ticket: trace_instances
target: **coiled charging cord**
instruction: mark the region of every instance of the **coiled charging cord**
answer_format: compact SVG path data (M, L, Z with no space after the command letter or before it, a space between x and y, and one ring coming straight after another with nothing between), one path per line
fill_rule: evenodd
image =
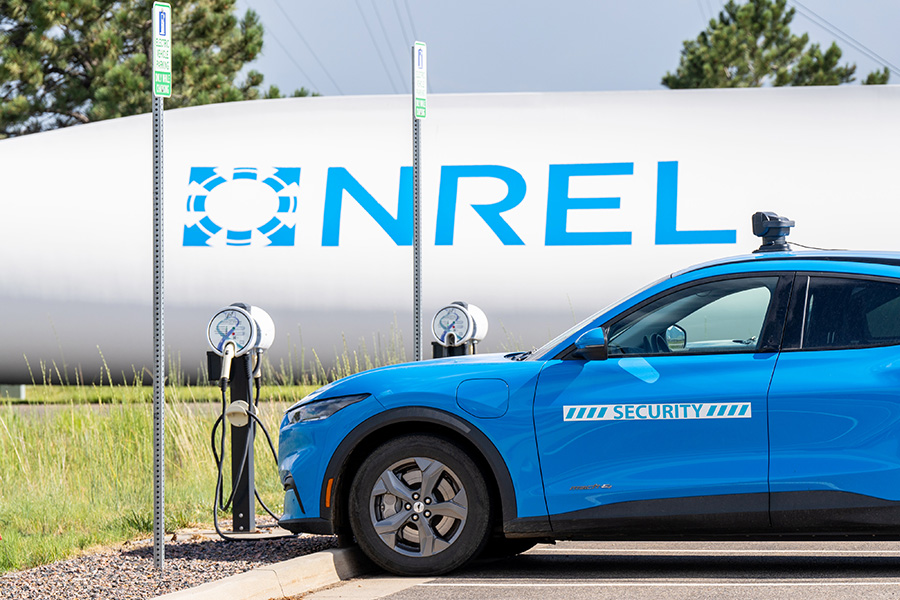
M255 441L255 437L246 445L237 474L232 475L232 488L227 500L223 500L224 490L225 428L227 403L227 378L220 379L220 385L222 396L222 410L215 422L211 434L211 448L217 467L217 478L214 498L213 515L214 526L218 535L227 541L245 541L253 538L235 537L223 531L218 521L218 512L228 510L231 506L237 486L245 470L251 446ZM256 356L256 369L252 368L251 361L247 361L247 376L254 381L254 397L251 405L248 409L247 414L259 427L265 436L274 461L278 463L277 454L271 437L265 426L255 413L259 406L261 357L259 352ZM254 494L255 498L269 515L277 521L281 519L265 504L254 485ZM219 449L216 448L217 442L216 434L220 424L222 428L218 441ZM294 537L293 533L276 537ZM264 526L259 529L271 528L275 526Z

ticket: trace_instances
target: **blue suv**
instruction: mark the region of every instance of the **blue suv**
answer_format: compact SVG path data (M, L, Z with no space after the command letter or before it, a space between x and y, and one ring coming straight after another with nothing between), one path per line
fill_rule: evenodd
M364 552L380 567L404 575L433 575L453 570L483 552L510 555L553 539L755 539L900 535L900 252L792 251L782 237L792 223L769 213L756 213L753 226L766 242L758 252L695 266L674 274L595 314L533 352L456 357L379 368L339 380L312 393L286 411L280 431L280 471L286 492L282 526L296 532L352 534Z

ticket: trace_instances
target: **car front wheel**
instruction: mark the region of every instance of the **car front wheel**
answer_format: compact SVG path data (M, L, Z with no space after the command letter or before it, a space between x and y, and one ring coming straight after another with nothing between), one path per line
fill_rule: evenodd
M490 500L485 480L474 461L460 448L444 438L424 435L409 435L396 438L380 446L366 458L355 476L350 489L349 518L353 532L362 550L380 567L401 575L438 575L460 567L478 554L486 543L490 522Z

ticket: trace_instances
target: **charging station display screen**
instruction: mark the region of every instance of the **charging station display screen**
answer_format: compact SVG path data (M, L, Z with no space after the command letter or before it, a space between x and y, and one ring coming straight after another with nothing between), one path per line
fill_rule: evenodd
M439 342L444 343L448 333L453 333L456 337L457 342L465 341L469 331L470 323L469 316L465 310L460 307L448 306L440 310L435 316L433 320L433 332L435 337Z
M255 333L255 328L251 317L244 310L228 308L217 313L210 322L208 328L208 336L210 344L221 355L225 343L230 340L236 344L236 353L240 354L252 343Z

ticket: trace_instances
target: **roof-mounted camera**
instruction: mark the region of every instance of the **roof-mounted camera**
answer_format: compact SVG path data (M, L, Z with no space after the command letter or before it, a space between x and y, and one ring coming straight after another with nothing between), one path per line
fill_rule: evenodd
M752 220L753 234L763 239L763 244L753 253L765 252L790 251L791 249L786 240L786 236L790 233L790 229L795 226L795 222L784 217L782 217L773 212L757 212L752 215Z

